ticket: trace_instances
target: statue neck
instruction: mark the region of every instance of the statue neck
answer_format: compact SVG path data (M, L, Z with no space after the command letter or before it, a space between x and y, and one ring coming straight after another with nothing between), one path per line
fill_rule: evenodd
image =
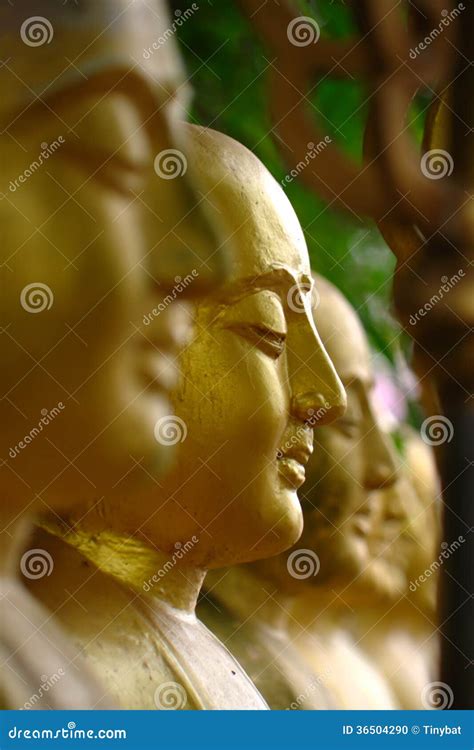
M226 569L211 571L206 580L206 590L209 595L213 596L241 621L253 620L276 629L287 629L290 613L290 602L288 597L284 595L268 580L260 576L249 566L241 565Z
M61 538L87 558L101 571L111 576L123 585L144 598L149 606L166 604L184 613L193 614L206 571L186 564L186 551L177 545L175 551L168 555L137 539L106 530L95 532L76 527L68 532L53 523L49 522L43 526L51 533Z

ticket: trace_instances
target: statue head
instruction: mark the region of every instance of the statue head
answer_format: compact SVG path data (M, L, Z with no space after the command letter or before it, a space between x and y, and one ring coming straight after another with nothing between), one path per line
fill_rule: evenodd
M311 279L308 255L301 226L284 192L258 159L251 152L231 138L211 130L188 126L192 149L192 162L204 185L206 199L227 223L234 242L228 282L196 306L196 336L180 357L182 380L172 399L177 419L162 424L161 442L181 442L176 468L165 476L150 498L125 498L115 521L125 533L138 535L164 552L172 552L177 541L183 545L195 536L199 541L185 554L190 566L215 567L274 554L292 544L301 533L302 517L297 492L304 480L304 467L312 449L312 427L340 416L345 407L345 393L315 328L311 312Z
M441 487L433 450L422 438L418 432L411 428L406 429L406 472L414 490L415 500L407 509L408 523L405 534L405 559L407 566L407 577L410 582L410 591L414 593L413 581L418 590L422 589L420 599L435 608L437 575L424 575L431 567L434 561L438 560L441 524ZM445 550L453 540L447 540L441 546L441 551Z
M314 317L324 345L335 366L347 393L347 410L337 421L316 431L314 451L307 468L307 478L301 492L304 521L303 534L291 552L281 556L278 560L265 562L265 570L290 592L301 593L303 583L312 587L346 585L355 579L362 581L368 573L370 557L368 538L379 489L395 482L396 468L393 446L380 426L371 399L374 377L368 340L356 312L342 294L325 279L315 275L317 295L314 311Z
M437 549L439 533L439 481L432 450L414 429L405 424L402 431L404 442L404 457L400 461L399 477L396 483L380 491L380 499L370 538L370 548L378 569L378 591L391 598L399 598L407 595L407 587L412 594L417 593L419 602L430 602L430 606L434 606L436 576L429 572L428 577L424 575L438 556Z
M180 118L189 94L173 35L175 28L161 0L83 0L26 2L1 5L0 38L5 64L0 68L2 137L0 141L3 199L0 203L2 293L0 303L3 328L1 342L2 365L0 379L2 402L2 489L16 513L21 504L54 507L80 499L95 503L106 493L123 492L153 484L172 454L155 438L155 424L172 410L167 396L177 379L177 354L189 339L192 310L187 299L209 292L222 280L223 254L221 231L215 232L198 199L192 165L188 165L186 132Z

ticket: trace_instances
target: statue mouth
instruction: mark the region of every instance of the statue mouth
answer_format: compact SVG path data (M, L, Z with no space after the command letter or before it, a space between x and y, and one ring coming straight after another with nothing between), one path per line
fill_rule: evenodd
M279 450L277 456L278 470L283 479L294 489L299 489L303 484L306 478L305 467L313 451L312 435L305 435L305 439L301 439L296 443L289 442L285 449Z
M372 530L372 520L370 516L367 512L359 511L353 515L351 526L354 533L363 538L368 538Z
M294 458L285 457L278 460L278 470L281 476L292 489L299 489L304 483L306 478L305 467Z

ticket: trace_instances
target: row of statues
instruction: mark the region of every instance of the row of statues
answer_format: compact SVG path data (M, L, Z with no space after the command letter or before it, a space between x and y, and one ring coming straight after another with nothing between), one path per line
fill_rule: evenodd
M227 135L186 123L189 89L163 2L85 1L64 5L42 0L40 21L34 14L35 2L1 8L0 27L8 61L2 68L2 159L6 172L2 213L1 462L1 705L10 708L236 709L425 708L424 690L436 678L436 577L419 582L437 555L439 486L431 450L411 427L402 425L404 451L398 451L371 396L376 376L368 340L355 311L334 285L312 273L302 228L282 188L251 152Z

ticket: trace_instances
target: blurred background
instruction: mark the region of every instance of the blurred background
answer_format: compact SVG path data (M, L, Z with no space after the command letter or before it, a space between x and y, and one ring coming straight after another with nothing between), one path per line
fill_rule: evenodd
M177 35L194 90L194 98L190 118L193 122L222 131L244 144L260 158L280 184L288 172L277 150L272 132L267 95L268 73L271 63L269 53L263 47L235 0L226 0L225 7L215 0L202 0L198 3L173 0L170 5L175 19L189 11L190 15L177 26ZM391 311L391 290L395 259L372 221L338 212L303 186L297 178L283 185L304 229L313 268L335 283L358 310L375 351L379 353L379 366L397 376L405 393L414 387L404 365L410 357L410 341L402 332ZM356 80L337 80L325 78L308 97L308 102L324 133L355 159L361 160L364 128L368 106L365 86ZM347 35L356 30L349 10L341 0L298 1L298 11L314 18L321 29L321 35L335 38ZM421 101L411 114L411 128L421 141L426 103ZM420 416L412 391L409 405L410 421L417 426ZM317 169L317 155L308 168Z
M216 0L201 0L196 11L176 29L195 94L191 115L194 122L220 130L242 142L260 158L280 183L288 172L277 151L271 129L266 89L270 59L235 0L226 0L225 8ZM304 228L313 267L338 286L358 310L374 347L392 362L396 361L400 348L407 352L408 342L401 339L399 326L391 313L391 283L395 259L372 222L344 216L316 197L296 179L283 186ZM319 83L317 90L309 96L309 103L325 134L357 160L361 158L363 130L367 114L366 92L359 81L336 81L328 78ZM355 31L349 10L341 0L309 0L298 3L299 12L317 19L322 36L339 37ZM171 9L176 19L194 4L187 1L171 2ZM424 114L414 112L413 127L421 138ZM317 169L317 155L309 168Z

